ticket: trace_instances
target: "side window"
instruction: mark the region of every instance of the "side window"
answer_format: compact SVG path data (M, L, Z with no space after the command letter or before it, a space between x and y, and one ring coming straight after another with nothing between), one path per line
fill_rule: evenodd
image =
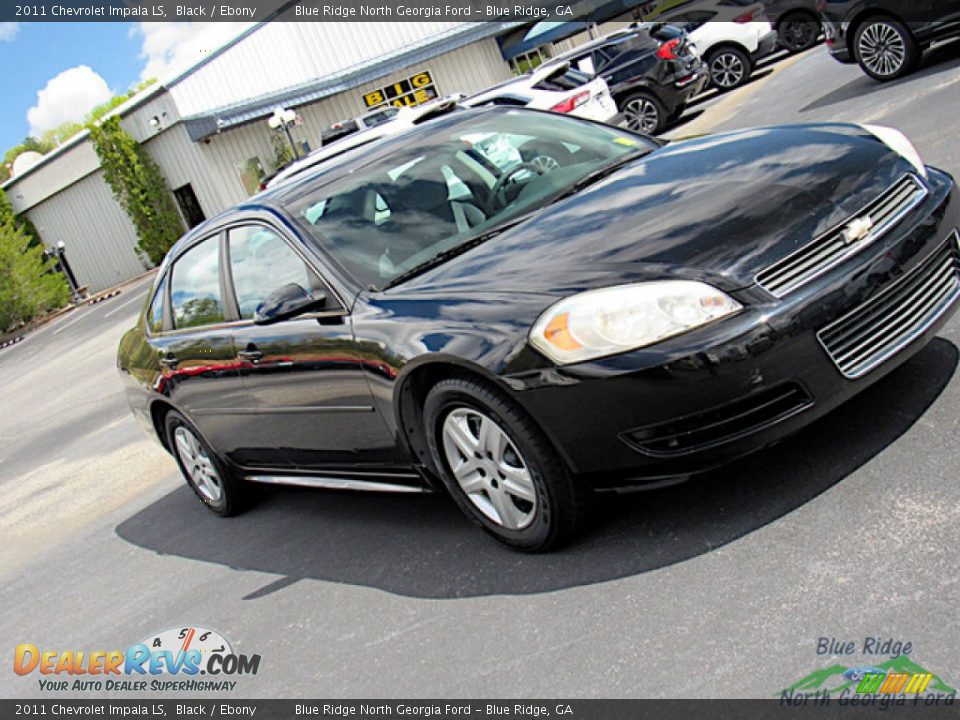
M171 272L171 296L174 324L177 329L190 328L224 321L224 308L219 279L220 266L219 245L219 237L215 236L203 241L183 254L174 265Z
M148 311L146 319L148 329L152 336L163 331L163 316L166 296L167 280L166 274L159 284Z
M231 271L240 315L243 319L252 319L257 309L266 297L286 284L295 283L309 292L317 288L319 282L315 275L293 249L274 231L259 225L249 225L230 229L228 236Z

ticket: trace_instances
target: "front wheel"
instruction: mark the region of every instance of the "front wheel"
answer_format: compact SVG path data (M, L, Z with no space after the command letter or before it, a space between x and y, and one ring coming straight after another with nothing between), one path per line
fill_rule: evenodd
M621 109L628 127L633 131L648 135L654 135L662 131L667 122L666 110L660 100L650 93L642 92L631 95L621 102Z
M884 82L900 78L914 70L918 64L921 57L919 46L909 29L901 22L885 17L876 17L869 19L859 26L855 34L854 43L855 54L858 62L865 73L876 80Z
M164 420L168 443L187 483L207 508L225 518L242 510L248 498L249 492L242 483L217 456L193 425L179 412L170 410Z
M588 492L571 477L540 429L508 397L480 382L462 379L451 379L438 383L428 394L424 408L425 429L434 463L440 469L444 484L458 506L472 521L504 544L521 551L538 552L554 548L572 535L587 510Z
M747 82L752 72L752 61L747 53L735 47L724 47L714 51L708 56L707 61L712 85L720 92L725 92L738 88Z

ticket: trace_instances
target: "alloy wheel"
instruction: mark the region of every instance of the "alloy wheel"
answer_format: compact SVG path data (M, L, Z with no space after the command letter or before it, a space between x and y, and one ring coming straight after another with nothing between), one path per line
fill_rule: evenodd
M222 481L212 461L197 438L190 430L183 426L178 426L174 432L175 443L178 455L191 481L203 497L210 502L217 503L221 498L223 491Z
M780 33L783 44L789 51L794 52L805 50L812 47L815 43L820 30L814 21L797 19L784 21L780 29Z
M727 89L733 88L741 83L746 73L746 69L742 60L736 54L730 53L721 53L714 58L710 66L711 76L715 85L722 88Z
M649 135L655 133L660 123L660 111L650 99L641 97L629 101L624 108L624 116L630 129Z
M447 462L459 486L471 503L489 520L509 530L521 530L529 526L535 518L538 505L537 494L529 468L513 443L497 422L473 408L456 408L447 415L442 426L442 445Z
M885 77L895 75L901 71L907 58L907 44L905 39L896 27L885 22L874 22L865 28L861 34L858 45L858 51L861 62L871 71L877 75Z

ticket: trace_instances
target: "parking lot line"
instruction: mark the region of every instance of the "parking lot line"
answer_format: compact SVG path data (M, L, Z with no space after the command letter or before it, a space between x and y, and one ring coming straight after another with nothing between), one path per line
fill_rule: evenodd
M124 308L136 301L143 299L144 295L145 294L141 293L125 302L108 312L103 315L104 319L110 317Z

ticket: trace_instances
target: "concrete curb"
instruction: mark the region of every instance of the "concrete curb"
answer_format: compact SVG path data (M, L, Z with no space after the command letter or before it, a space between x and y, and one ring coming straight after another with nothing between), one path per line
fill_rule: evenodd
M118 295L123 291L119 289L113 289L101 293L92 297L85 301L85 304L89 305L93 305Z

